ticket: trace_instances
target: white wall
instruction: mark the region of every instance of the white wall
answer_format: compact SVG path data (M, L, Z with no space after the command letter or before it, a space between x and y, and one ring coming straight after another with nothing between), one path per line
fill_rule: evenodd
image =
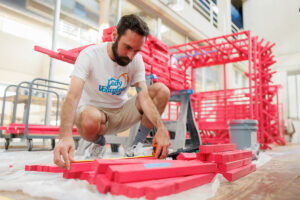
M0 32L0 81L7 83L17 83L23 81L29 81L36 77L45 77L45 74L43 74L43 68L47 68L49 60L47 57L42 56L33 50L34 42L6 33Z
M0 82L5 83L16 84L22 81L29 81L37 77L47 78L48 76L50 58L47 55L34 51L34 46L38 45L46 48L51 49L51 39L52 29L50 24L43 23L29 17L0 8ZM73 65L60 61L54 60L54 68L53 66L54 74L53 79L58 81L69 82L69 75L73 69ZM69 49L89 44L84 42L76 40L70 36L59 33L57 41L57 48Z
M277 63L272 68L278 72L272 79L275 84L280 84L284 87L280 92L279 100L283 102L285 110L285 121L287 118L288 105L287 84L287 73L293 71L300 71L300 27L299 29L300 21L300 14L299 10L300 4L300 0L249 0L245 0L243 6L244 28L251 30L252 35L258 35L259 37L276 44L273 50ZM300 129L298 128L294 141L295 142L300 142ZM300 126L300 124L296 124L296 128Z

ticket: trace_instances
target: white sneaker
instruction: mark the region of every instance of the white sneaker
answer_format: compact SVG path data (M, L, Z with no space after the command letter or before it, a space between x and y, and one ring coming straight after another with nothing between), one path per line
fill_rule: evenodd
M124 155L126 157L134 157L134 151L137 145L133 145L133 146L127 148Z
M103 158L106 151L106 145L105 145L94 144L90 146L88 150L88 153L87 158L92 159Z
M91 146L92 142L90 142L81 138L79 141L77 150L75 151L75 155L78 156L82 156L86 153L85 152L88 148L89 147Z
M129 157L140 156L151 155L152 153L152 147L143 147L143 143L139 143L136 145L134 145L126 149L125 154L124 156Z

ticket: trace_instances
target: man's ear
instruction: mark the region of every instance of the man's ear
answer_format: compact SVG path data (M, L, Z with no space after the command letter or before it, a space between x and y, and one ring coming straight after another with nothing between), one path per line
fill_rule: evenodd
M117 28L114 28L112 33L112 37L111 35L112 39L113 43L117 38L118 37Z

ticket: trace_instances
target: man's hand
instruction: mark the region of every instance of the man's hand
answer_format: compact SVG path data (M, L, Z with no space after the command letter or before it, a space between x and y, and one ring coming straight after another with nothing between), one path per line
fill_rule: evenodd
M168 131L165 127L161 127L163 128L158 128L156 133L153 139L153 145L156 144L157 144L156 155L155 153L155 158L163 159L167 157L168 153L169 153L170 139Z
M60 139L58 143L55 147L54 152L54 163L58 166L65 169L70 169L70 163L73 162L74 162L74 157L75 145L74 141L72 137L65 137L61 139ZM62 155L63 161L61 158Z

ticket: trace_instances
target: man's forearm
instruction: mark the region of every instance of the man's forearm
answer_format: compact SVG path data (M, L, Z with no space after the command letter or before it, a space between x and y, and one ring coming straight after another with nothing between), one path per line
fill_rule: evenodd
M59 137L61 138L65 137L72 136L72 132L73 126L75 120L76 108L78 103L70 98L71 97L67 97L63 104L61 116L61 120Z
M145 115L148 119L157 129L159 128L163 128L164 126L163 122L162 122L160 114L157 109L152 100L149 96L145 96L145 94L140 101L141 107Z

